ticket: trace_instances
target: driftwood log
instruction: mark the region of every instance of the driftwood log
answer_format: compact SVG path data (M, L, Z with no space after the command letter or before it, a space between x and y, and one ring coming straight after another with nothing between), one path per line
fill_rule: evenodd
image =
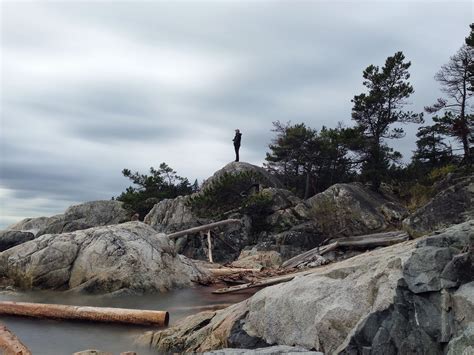
M141 325L167 326L169 321L169 313L165 311L137 310L133 309L114 308L102 307L77 306L48 304L28 303L20 302L0 301L0 315L6 315L21 316L37 318L66 319L67 320L80 320Z
M339 247L354 248L373 248L383 246L388 246L399 243L405 241L409 239L409 235L402 231L396 231L394 232L380 233L368 235L346 238L342 238L337 240Z
M9 355L31 355L31 352L7 327L0 323L0 354Z
M217 294L222 294L234 292L254 288L269 286L284 282L290 281L296 278L294 277L308 275L320 269L312 269L314 270L309 270L298 272L276 277L268 278L249 283L219 289L212 292L212 293Z
M282 265L283 268L295 268L304 263L310 262L318 256L321 256L329 252L338 248L351 248L355 249L366 248L373 248L381 246L387 246L399 243L408 240L409 238L408 234L402 231L394 231L392 232L378 233L346 238L342 238L335 240L330 244L312 249L296 256L286 261Z
M261 271L261 269L243 268L233 268L224 267L220 268L212 268L206 269L214 276L219 276L237 274L244 272L249 273L247 272L252 273Z
M214 228L226 225L237 224L241 224L241 221L238 219L228 219L204 225L169 234L166 236L171 239L175 239L185 235L199 233L204 232L207 234L208 252L208 258L211 263L213 262L212 249L211 234L211 230Z
M283 268L294 268L304 262L308 261L312 259L318 255L323 255L331 251L336 249L338 246L338 241L321 247L317 247L296 256L284 262L281 266Z
M346 248L373 248L381 246L387 246L405 241L409 239L409 235L401 231L379 233L355 237L338 239L330 244L312 249L286 261L281 267L288 269L298 267L298 265L312 261L315 257L323 255L331 251L341 247ZM221 294L240 291L253 288L264 287L290 281L299 276L304 276L320 270L319 268L289 274L281 276L263 279L252 282L220 289L213 291L216 294Z
M188 229L181 231L175 232L167 235L168 238L173 239L190 234L194 234L200 232L205 232L214 228L226 225L237 224L241 224L241 221L238 219L229 219L221 221L220 221Z

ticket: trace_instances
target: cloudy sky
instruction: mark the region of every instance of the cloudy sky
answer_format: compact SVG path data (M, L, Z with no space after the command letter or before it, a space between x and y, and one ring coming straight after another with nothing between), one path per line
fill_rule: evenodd
M116 197L129 183L120 173L123 168L143 171L164 161L191 180L205 178L233 159L232 137L235 127L243 131L241 159L261 165L271 136L272 120L304 122L312 127L333 126L340 120L350 126L351 98L362 91L362 70L371 63L382 65L386 57L401 49L412 63L411 81L415 89L410 108L416 111L433 102L440 93L432 76L462 44L474 16L471 1L460 2L408 1L370 1L222 1L208 2L158 1L47 2L1 1L0 229L24 217L57 214L75 202ZM391 144L408 158L414 146L414 126L405 139Z

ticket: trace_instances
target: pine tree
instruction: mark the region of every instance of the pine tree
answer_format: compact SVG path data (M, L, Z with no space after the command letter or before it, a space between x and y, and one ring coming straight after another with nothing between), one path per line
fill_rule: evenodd
M416 142L417 148L413 156L413 161L426 165L429 169L446 165L452 158L452 148L446 144L442 135L442 131L439 126L436 124L431 126L424 126L419 128L417 135L418 139Z
M363 84L369 91L355 96L353 100L352 119L357 122L357 126L364 136L366 143L360 151L364 163L362 167L363 176L372 183L372 187L377 190L388 169L390 161L401 157L400 153L395 152L386 145L385 139L394 139L404 137L404 132L402 128L390 128L395 123L422 123L422 114L416 114L412 112L403 110L407 98L415 91L408 81L410 77L408 70L411 64L410 62L404 62L405 57L401 51L387 58L384 67L380 68L377 66L371 65L364 70L363 75L364 80Z
M454 56L451 57L449 62L441 67L440 71L435 75L435 79L440 83L442 92L446 94L446 98L439 98L434 105L425 107L426 112L433 114L442 112L442 116L434 118L438 125L444 129L445 134L455 137L461 142L464 155L463 163L471 164L472 160L471 148L472 142L472 132L474 123L473 116L469 111L470 107L468 103L474 92L468 90L470 83L470 70L474 63L474 49L467 45L463 45Z

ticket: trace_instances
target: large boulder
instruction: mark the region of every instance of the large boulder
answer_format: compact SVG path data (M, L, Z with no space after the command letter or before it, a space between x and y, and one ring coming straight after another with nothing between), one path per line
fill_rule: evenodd
M367 234L393 229L400 226L403 219L408 214L406 209L394 199L388 196L375 192L359 183L341 183L332 186L323 192L312 197L304 202L309 208L309 218L315 221L319 226L322 233L333 238L343 237Z
M257 183L261 185L261 187L281 187L283 186L279 180L275 176L271 175L268 171L263 168L244 162L231 162L216 172L211 177L204 181L202 185L202 189L208 188L217 182L223 177L227 175L236 175L244 173L250 174L255 177Z
M7 231L0 231L0 252L1 252L15 246L23 243L30 240L34 239L34 234L29 232L15 231L11 231L5 230Z
M206 220L198 218L193 212L189 204L189 196L180 196L173 199L165 199L156 204L152 209L145 217L144 222L148 224L159 232L170 233L191 228L205 223Z
M280 182L263 168L248 163L234 162L217 171L214 175L204 182L200 191L194 194L161 201L155 205L143 220L157 231L168 233L179 231L229 218L241 219L241 226L232 225L219 228L212 231L214 236L213 240L214 246L213 257L216 262L228 262L236 259L244 247L255 243L251 236L259 224L265 224L265 215L262 220L253 219L243 209L246 199L258 192L264 193L269 199L278 196L283 198L275 198L275 205L270 206L275 210L268 210L269 214L277 212L285 204L287 199L296 199L290 192L288 197L283 192L273 193L268 187L274 188L281 186ZM198 233L181 237L176 242L178 252L189 257L197 259L206 259L208 254L206 238ZM284 223L278 219L278 223Z
M39 288L44 289L56 289L103 293L122 292L153 292L166 291L176 287L185 287L205 276L190 260L176 253L173 245L167 237L141 222L130 222L122 224L98 227L68 233L44 235L0 253L0 276L10 279L19 287L25 289Z
M417 237L423 235L440 228L459 223L474 218L474 175L471 176L446 180L441 182L439 187L444 187L440 192L425 205L420 208L402 222L404 227L411 235Z
M93 201L71 206L62 214L49 217L27 218L6 228L9 230L15 230L19 231L30 232L38 236L45 234L55 234L85 229L93 227L117 224L125 222L130 220L130 212L125 209L122 202L114 200L101 200L97 201Z
M53 224L60 220L64 219L64 214L59 214L51 217L46 217L26 218L16 223L11 225L6 228L7 231L15 231L28 232L37 235L39 231L47 227L48 225Z
M343 261L316 269L309 275L297 277L292 281L263 289L247 300L223 310L203 313L183 319L175 326L162 331L147 333L143 340L159 351L178 351L199 352L225 348L258 348L276 344L302 347L330 354L443 354L447 343L454 340L451 349L460 349L472 333L465 334L467 323L471 321L474 307L471 293L474 274L474 220L441 231L435 235L368 252ZM439 265L427 264L436 259Z

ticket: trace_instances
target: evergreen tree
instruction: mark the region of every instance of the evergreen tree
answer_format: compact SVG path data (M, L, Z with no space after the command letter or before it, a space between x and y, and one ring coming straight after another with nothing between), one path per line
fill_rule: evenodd
M193 192L193 188L188 179L178 176L176 171L175 171L165 163L161 163L158 170L152 167L149 169L150 175L141 174L138 172L133 173L128 169L123 169L122 174L131 180L135 186L130 186L115 199L124 202L125 207L133 213L138 213L141 221L155 204L164 199L169 198L174 198L180 195L186 195Z
M418 139L416 143L417 148L412 159L414 161L426 166L431 169L445 165L451 161L452 155L451 147L446 144L440 130L439 126L435 124L431 126L424 126L419 128L417 135Z
M439 98L434 105L425 107L426 111L431 114L438 113L442 113L442 116L432 118L444 131L447 135L455 137L461 142L464 155L463 163L471 164L472 160L471 148L472 142L472 133L474 122L468 102L472 97L473 92L468 90L470 83L470 76L469 71L474 63L474 49L464 44L455 55L451 57L449 62L441 67L440 71L435 75L435 79L440 83L442 92L446 94L446 98Z
M274 122L274 131L278 134L269 146L270 150L266 157L266 167L278 175L286 186L302 197L307 198L311 195L324 189L335 183L347 180L353 174L352 163L348 157L348 150L351 140L355 135L355 130L340 126L335 129L322 128L320 132L307 126L303 123L294 125Z
M400 153L394 151L387 146L385 140L404 137L404 131L400 127L392 128L392 124L409 122L418 123L422 122L422 114L416 114L412 112L403 110L407 99L414 91L408 80L410 76L408 69L412 63L404 61L405 57L402 52L398 52L387 58L384 67L380 68L377 66L371 65L364 70L363 75L364 80L363 84L369 92L354 96L353 100L352 119L357 122L357 127L362 133L365 139L365 144L361 147L360 152L363 161L362 170L363 176L372 183L372 187L377 190L382 180L385 176L391 161L400 157Z
M471 24L470 25L470 32L469 36L465 39L466 45L472 50L474 50L474 23L473 23ZM469 89L471 92L474 91L474 63L471 63L468 67L469 85Z

